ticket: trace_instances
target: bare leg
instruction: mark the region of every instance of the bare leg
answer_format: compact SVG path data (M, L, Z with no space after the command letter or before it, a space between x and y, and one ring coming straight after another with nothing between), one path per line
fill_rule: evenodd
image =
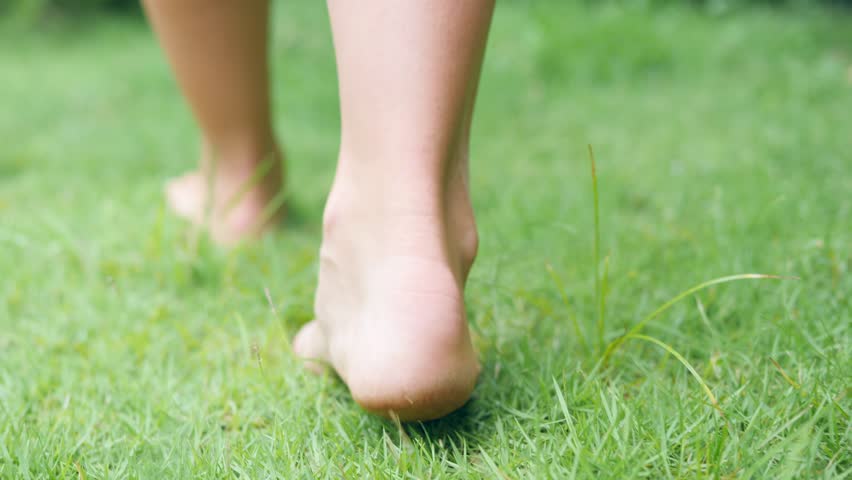
M222 243L231 243L262 233L278 215L277 211L269 218L261 218L263 210L282 187L282 163L271 123L267 58L267 45L269 4L267 0L228 1L188 0L144 0L143 4L171 64L184 94L202 131L204 149L199 170L172 181L167 185L167 196L170 204L177 213L195 222L201 222L207 209L211 214L209 226L214 239ZM252 182L252 174L260 179Z
M494 0L440 0L401 2L394 0L328 0L340 78L342 136L338 170L325 212L315 321L305 326L293 343L299 355L331 364L347 384L356 401L368 410L387 415L392 411L405 421L437 418L461 406L471 395L479 369L465 317L463 287L477 250L477 236L468 190L467 168L469 123Z

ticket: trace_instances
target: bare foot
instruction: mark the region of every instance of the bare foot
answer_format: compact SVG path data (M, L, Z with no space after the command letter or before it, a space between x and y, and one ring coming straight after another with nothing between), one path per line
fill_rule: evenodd
M324 363L332 366L348 386L356 402L369 411L406 420L426 420L441 417L463 405L472 393L480 367L471 342L464 309L463 288L477 249L477 236L464 173L459 171L435 201L406 201L412 196L378 188L362 188L341 179L336 181L326 207L318 286L315 305L316 319L304 327L294 340L294 348L312 370L319 370Z
M204 167L168 181L165 190L168 205L177 215L200 227L205 227L213 240L221 245L232 245L244 240L256 238L271 228L283 217L284 209L279 197L283 187L281 154L258 163L236 163L229 165L221 162L211 171ZM209 165L208 161L201 165Z

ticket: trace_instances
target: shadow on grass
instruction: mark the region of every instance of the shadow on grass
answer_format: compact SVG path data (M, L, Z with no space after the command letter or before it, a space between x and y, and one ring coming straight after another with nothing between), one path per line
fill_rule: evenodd
M425 422L409 423L404 425L405 430L412 440L419 440L426 449L434 450L438 454L442 451L452 454L463 452L479 451L481 446L488 444L497 430L495 416L501 414L495 402L499 402L499 392L512 388L510 377L496 377L492 375L493 365L483 357L483 370L473 395L461 408L442 418Z
M479 400L474 397L459 409L452 413L439 419L426 422L414 423L406 425L407 432L413 437L418 437L437 445L447 448L453 445L460 446L458 441L463 440L469 448L477 448L483 428L487 423L483 421L487 415Z

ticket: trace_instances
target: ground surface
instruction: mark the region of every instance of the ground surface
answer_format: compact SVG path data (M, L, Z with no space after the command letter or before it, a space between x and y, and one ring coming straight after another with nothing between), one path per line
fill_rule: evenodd
M821 478L850 476L850 259L852 244L852 13L760 10L715 15L681 8L651 12L617 8L531 7L516 1L499 5L487 56L474 135L473 187L483 246L468 289L470 319L485 367L473 399L463 410L442 421L398 427L360 412L338 380L306 375L288 351L288 339L311 315L321 211L334 166L338 132L333 57L323 6L281 6L276 14L276 116L291 157L291 216L283 229L258 244L225 254L193 238L187 227L164 211L162 181L192 166L196 153L193 127L152 37L139 20L109 20L29 35L2 33L0 54L0 478L570 478ZM762 272L800 276L800 281L748 281L719 285L690 297L648 324L644 332L678 350L717 397L720 414L687 368L651 341L629 340L600 369L594 285L592 193L585 144L597 147L603 256L610 256L605 341L613 340L670 297L698 282L733 273ZM584 335L574 333L573 310Z

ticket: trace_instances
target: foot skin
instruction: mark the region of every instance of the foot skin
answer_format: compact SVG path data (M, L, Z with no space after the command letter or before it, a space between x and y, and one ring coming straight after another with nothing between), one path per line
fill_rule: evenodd
M405 196L374 188L363 189L337 180L326 208L315 309L317 318L305 326L294 339L294 349L312 371L322 371L326 365L333 367L347 385L356 402L370 412L407 421L435 419L456 410L470 398L480 369L477 356L472 346L463 303L464 283L476 253L477 236L464 175L458 174L447 189L444 201L436 200L434 209L421 202L413 209L391 199Z
M247 163L228 168L219 168L211 175L204 167L168 181L165 188L166 201L174 213L200 227L206 228L215 243L227 246L234 245L240 242L257 238L277 224L284 215L284 206L274 206L283 187L281 160L271 160L260 165Z

